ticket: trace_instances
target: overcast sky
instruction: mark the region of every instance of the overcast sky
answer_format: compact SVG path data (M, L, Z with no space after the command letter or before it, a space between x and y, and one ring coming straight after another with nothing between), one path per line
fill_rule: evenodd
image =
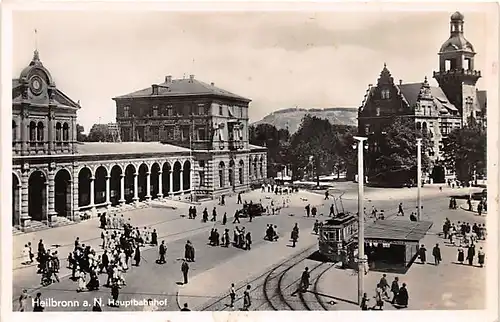
M111 98L162 82L167 74L179 78L193 74L200 80L252 99L249 115L253 122L275 110L297 106L306 108L347 107L359 107L369 83L375 83L385 61L396 81L413 82L422 81L426 75L430 80L438 65L438 49L449 36L449 17L456 10L461 10L465 17L465 36L473 45L477 53L475 67L483 72L486 67L486 37L488 28L485 10L473 12L456 6L441 12L326 12L208 13L69 11L13 12L13 79L31 61L35 44L34 28L38 30L37 44L41 60L51 73L58 88L74 100L80 100L82 107L77 116L87 132L93 123L115 121L115 105ZM483 77L477 85L483 88L488 77Z

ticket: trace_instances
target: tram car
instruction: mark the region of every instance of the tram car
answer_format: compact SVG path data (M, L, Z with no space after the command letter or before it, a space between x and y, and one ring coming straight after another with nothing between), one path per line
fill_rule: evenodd
M319 228L319 253L329 261L346 263L349 261L349 257L352 257L353 247L358 228L358 219L355 215L348 213L342 213L337 214L334 218L324 221Z

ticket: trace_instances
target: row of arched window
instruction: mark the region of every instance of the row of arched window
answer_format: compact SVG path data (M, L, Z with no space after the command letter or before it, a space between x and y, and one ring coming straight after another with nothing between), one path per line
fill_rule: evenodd
M224 187L226 186L225 173L225 164L222 160L219 164L219 187L223 188ZM234 184L235 169L233 160L231 160L229 166L228 181L230 186L233 186ZM239 160L238 171L238 178L239 184L244 184L244 164L243 160Z
M45 127L43 122L37 122L31 121L28 127L29 131L29 140L33 142L38 141L44 141L44 127ZM68 123L64 122L64 123L57 122L55 129L55 141L69 141L69 127ZM18 139L17 130L17 124L13 119L12 124L12 137L15 142Z

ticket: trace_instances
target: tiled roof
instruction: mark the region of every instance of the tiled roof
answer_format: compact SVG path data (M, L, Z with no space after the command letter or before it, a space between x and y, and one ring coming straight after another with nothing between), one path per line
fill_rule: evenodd
M393 240L416 241L420 241L431 227L433 223L428 221L421 221L415 222L403 220L378 220L378 221L365 227L365 239L379 239Z
M205 83L195 79L175 79L170 82L158 84L158 94L152 94L152 87L153 86L124 95L113 98L116 99L130 98L143 97L174 96L195 95L210 95L223 96L240 100L249 101L251 100L214 86Z
M158 142L123 142L119 143L91 142L87 142L83 143L78 143L77 148L78 154L88 154L92 155L99 154L124 154L147 153L168 153L189 152L189 149L167 144L163 144Z
M431 93L434 99L434 101L438 107L439 110L442 110L444 108L448 110L454 111L458 111L458 109L450 102L449 101L444 93L440 87L431 87Z
M267 149L266 147L260 146L249 144L249 148L252 149Z
M407 101L411 107L415 105L418 99L418 96L423 83L408 83L406 84L397 85L397 86L400 90L401 93Z

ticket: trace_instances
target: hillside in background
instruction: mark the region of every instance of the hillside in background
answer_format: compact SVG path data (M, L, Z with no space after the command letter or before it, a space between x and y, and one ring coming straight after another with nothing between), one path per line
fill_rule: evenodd
M276 111L266 116L261 120L253 123L252 125L257 125L263 123L273 124L277 129L284 129L288 126L289 132L292 134L298 130L301 124L303 117L307 114L318 117L318 118L327 119L333 124L344 125L357 126L357 108L346 108L341 107L337 108L313 109L293 108L289 108Z

